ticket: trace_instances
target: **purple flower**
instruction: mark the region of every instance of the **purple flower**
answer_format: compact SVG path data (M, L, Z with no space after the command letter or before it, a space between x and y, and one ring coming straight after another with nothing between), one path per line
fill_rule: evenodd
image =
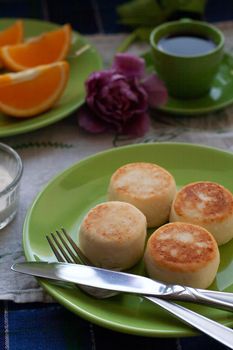
M117 72L122 74L129 78L143 78L145 74L145 60L132 54L117 54L115 57L112 68L117 71Z
M94 133L100 133L106 131L110 131L118 134L136 136L142 136L149 129L149 122L148 109L149 105L153 107L165 102L167 98L166 90L162 82L154 75L146 77L145 72L145 63L143 59L130 54L117 54L115 58L111 69L92 73L86 81L86 105L79 112L79 125L87 131Z

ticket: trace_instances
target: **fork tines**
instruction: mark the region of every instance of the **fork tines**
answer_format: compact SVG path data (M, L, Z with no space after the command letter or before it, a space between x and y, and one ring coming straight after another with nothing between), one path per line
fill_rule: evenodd
M75 263L79 264L82 263L87 265L91 265L90 261L86 258L80 249L70 236L69 236L64 228L61 228L61 232L58 230L55 231L55 233L51 232L50 235L46 235L46 237L50 246L58 261L61 262Z

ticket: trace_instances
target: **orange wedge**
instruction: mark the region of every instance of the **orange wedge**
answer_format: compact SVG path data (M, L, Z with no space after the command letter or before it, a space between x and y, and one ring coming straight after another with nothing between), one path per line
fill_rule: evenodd
M0 32L0 47L7 45L10 45L17 44L23 41L23 23L20 19L13 24ZM1 61L0 62L0 67L1 69L3 65Z
M0 49L0 58L4 66L10 70L15 71L20 71L40 65L48 64L63 60L65 59L69 50L71 42L71 27L68 23L60 28L52 31L44 33L40 36L34 37L24 43L13 45L5 46Z
M0 46L11 45L17 44L23 41L23 23L20 19L13 24L0 32Z
M61 96L66 86L69 75L69 65L65 60L48 65L43 65L16 73L7 73L0 75L0 111L11 116L22 118L32 117L49 109L56 103Z

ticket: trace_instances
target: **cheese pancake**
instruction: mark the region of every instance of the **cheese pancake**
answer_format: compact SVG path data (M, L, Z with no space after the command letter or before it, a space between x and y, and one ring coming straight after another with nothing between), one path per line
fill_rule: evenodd
M221 245L229 241L233 236L233 196L231 192L219 184L212 182L204 181L202 182L197 182L186 185L178 192L174 199L171 210L169 222L173 222L178 221L187 222L199 225L205 228L213 234L218 244Z
M151 278L163 281L169 283L186 285L196 288L207 288L213 281L217 272L220 260L219 252L217 244L213 236L205 229L199 226L187 223L174 222L162 226L154 232L148 240L144 257L145 264L148 274Z
M135 163L130 163L118 168L111 178L108 190L108 199L112 201L116 200L131 203L144 213L146 217L148 227L156 227L161 225L168 221L172 201L176 192L176 184L172 175L165 169L155 164L140 162Z
M146 235L146 219L142 212L132 205L131 204L117 201L109 201L96 206L89 211L83 220L80 228L79 235L80 248L90 261L95 265L104 268L119 270L128 269L137 263L140 258L142 258L144 251Z

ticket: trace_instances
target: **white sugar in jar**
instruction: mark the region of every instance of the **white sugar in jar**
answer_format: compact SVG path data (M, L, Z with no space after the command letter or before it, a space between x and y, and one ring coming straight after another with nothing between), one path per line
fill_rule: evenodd
M10 147L0 142L0 229L4 228L15 216L17 211L19 200L19 190L20 180L22 176L23 167L22 162L17 152Z

